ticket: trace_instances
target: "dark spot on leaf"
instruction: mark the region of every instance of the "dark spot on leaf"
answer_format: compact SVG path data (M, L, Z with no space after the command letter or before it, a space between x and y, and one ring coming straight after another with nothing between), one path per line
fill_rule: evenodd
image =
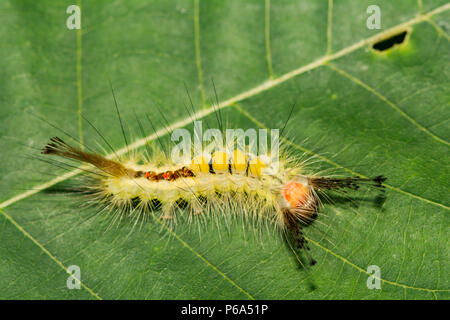
M404 32L392 36L387 39L382 40L378 42L373 45L373 49L377 50L378 51L384 51L389 49L396 45L403 43L405 39L408 32L404 30Z

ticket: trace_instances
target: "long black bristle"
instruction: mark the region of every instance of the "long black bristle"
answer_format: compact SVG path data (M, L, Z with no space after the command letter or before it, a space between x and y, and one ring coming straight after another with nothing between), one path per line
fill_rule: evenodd
M335 178L323 177L316 177L310 178L312 184L315 188L322 189L346 189L357 190L360 188L360 184L373 183L373 186L381 189L385 189L383 183L388 179L382 175L380 175L373 178L362 178L358 176L354 177Z

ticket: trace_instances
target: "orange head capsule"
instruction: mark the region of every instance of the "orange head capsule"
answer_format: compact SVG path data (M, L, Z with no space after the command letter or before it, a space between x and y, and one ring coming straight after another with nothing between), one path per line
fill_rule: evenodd
M303 184L299 182L292 181L288 183L287 183L283 189L283 194L286 201L286 202L290 204L292 208L296 208L301 206L302 205L306 204L309 198L310 194L308 187Z

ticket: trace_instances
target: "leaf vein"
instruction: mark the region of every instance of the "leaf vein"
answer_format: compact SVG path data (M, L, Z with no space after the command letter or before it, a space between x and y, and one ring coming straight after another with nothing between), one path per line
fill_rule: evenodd
M326 66L348 79L365 89L376 96L385 103L416 127L428 135L433 139L448 146L450 146L449 142L437 136L420 124L413 118L406 113L401 108L391 101L384 95L358 78L350 74L329 62Z
M36 239L28 232L21 226L9 215L3 210L0 210L0 213L13 225L27 238L30 240L41 249L44 254L45 254L52 260L62 269L66 272L68 272L67 267L59 260ZM102 300L102 298L90 288L80 280L79 281L81 286L85 289L98 300Z
M221 271L214 265L210 262L203 256L186 242L176 233L169 227L163 222L152 212L152 216L157 222L159 224L168 232L174 237L185 247L192 253L195 255L204 262L207 266L211 268L240 291L247 296L252 300L256 299L248 292L241 287L234 281Z

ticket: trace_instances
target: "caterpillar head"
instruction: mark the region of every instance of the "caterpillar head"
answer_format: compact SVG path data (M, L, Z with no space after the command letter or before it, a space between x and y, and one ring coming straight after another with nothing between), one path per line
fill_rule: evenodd
M289 220L300 221L303 225L308 225L313 222L317 215L318 203L318 199L312 188L308 183L307 179L301 177L297 180L287 182L282 189L282 204L284 213L291 216Z

